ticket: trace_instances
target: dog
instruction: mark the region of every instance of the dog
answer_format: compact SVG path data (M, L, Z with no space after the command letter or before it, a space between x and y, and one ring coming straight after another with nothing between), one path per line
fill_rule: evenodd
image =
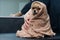
M37 37L35 38L44 37L45 35L52 36L53 36L57 33L54 33L51 27L50 22L50 18L47 12L47 9L45 4L41 2L38 1L34 1L31 6L30 10L25 14L24 19L24 23L21 28L23 29L17 31L16 36L21 37Z

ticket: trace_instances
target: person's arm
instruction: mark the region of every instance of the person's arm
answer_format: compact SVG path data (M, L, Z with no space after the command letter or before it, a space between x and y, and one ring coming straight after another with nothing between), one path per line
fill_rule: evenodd
M30 2L26 4L22 10L21 11L22 14L24 14L30 9L32 2L36 1L40 1L46 4L47 7L49 4L49 0L32 0L34 1L30 0Z
M30 8L32 3L32 2L36 1L40 1L46 4L46 5L48 9L49 1L50 0L32 0L34 1L30 0L30 2L26 4L23 8L20 13L15 14L16 16L20 16L26 14L26 11L27 13Z
M14 14L9 15L11 16L19 16L23 15L30 9L32 2L27 3L25 6L24 6L22 10Z
M28 12L29 8L30 9L32 2L30 2L26 4L21 11L22 14L26 14L24 13Z

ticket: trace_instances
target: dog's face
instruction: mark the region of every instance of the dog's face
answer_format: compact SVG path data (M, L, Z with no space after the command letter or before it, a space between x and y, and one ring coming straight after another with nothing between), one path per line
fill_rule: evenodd
M33 15L34 15L41 12L41 7L40 3L32 3L31 10L32 8Z

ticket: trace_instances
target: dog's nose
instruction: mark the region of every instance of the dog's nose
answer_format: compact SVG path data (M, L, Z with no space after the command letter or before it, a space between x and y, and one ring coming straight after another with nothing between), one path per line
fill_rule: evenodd
M35 13L36 13L35 9L34 12Z
M36 11L37 10L34 10L33 15L37 14Z

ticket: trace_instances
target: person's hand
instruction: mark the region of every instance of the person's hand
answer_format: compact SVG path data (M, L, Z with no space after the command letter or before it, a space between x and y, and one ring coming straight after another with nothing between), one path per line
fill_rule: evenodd
M15 14L11 14L9 15L14 17L15 16L22 16L22 13L19 13L19 12Z
M26 19L28 20L25 20L24 27L25 30L28 30L29 29L30 19Z

